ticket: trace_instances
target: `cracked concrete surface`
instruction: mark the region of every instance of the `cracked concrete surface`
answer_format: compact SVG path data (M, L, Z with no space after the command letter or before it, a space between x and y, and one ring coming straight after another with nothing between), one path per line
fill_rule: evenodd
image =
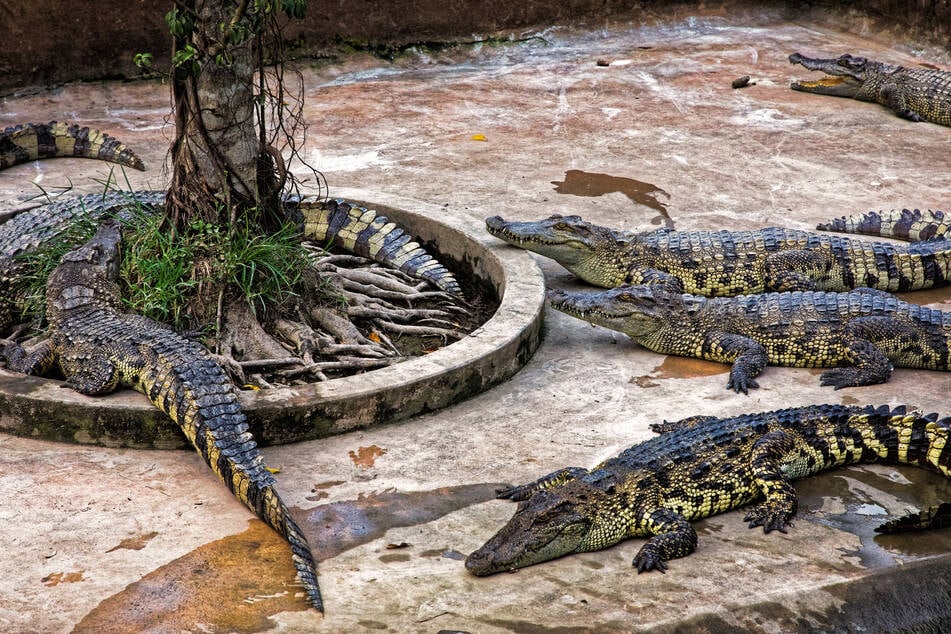
M658 356L614 333L550 312L539 352L513 379L461 404L401 423L263 451L283 494L315 546L328 613L322 619L294 594L293 571L281 540L248 515L193 453L103 449L0 436L0 573L0 629L7 631L358 631L583 632L704 628L708 631L884 630L915 623L948 624L951 533L872 537L880 515L951 497L951 485L940 477L910 468L866 467L836 471L800 483L801 516L787 535L747 530L738 511L697 523L701 543L695 555L671 562L668 574L633 574L629 566L640 540L485 579L467 575L461 561L511 517L512 504L492 499L495 485L529 480L565 465L590 466L649 435L648 423L695 414L733 414L815 403L901 403L947 414L951 374L897 370L888 384L835 391L818 387L818 371L769 367L750 397L725 391L727 366ZM399 194L443 207L445 214L531 219L563 212L624 229L649 229L670 221L680 230L780 226L807 228L834 215L905 206L949 208L947 127L905 122L878 105L792 92L787 83L807 72L786 62L790 52L828 56L849 52L904 65L925 61L949 68L947 54L876 36L865 24L847 25L772 9L730 4L615 22L546 29L538 41L402 58L390 64L364 56L304 68L309 128L305 153L335 186ZM160 186L167 139L165 89L156 83L81 85L4 101L2 123L70 117L105 129L142 152L152 171L130 175L133 186ZM66 180L90 191L107 169L90 161L51 161L0 172L3 200ZM951 290L908 294L913 301L951 309ZM576 285L558 265L539 259L550 286ZM734 91L731 81L748 74L756 84Z

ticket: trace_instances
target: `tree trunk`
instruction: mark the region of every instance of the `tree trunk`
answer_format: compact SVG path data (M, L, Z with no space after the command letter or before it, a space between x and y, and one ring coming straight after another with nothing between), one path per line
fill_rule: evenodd
M192 31L175 40L176 51L195 51L194 55L175 67L172 88L175 109L176 139L172 149L173 174L168 195L167 213L173 228L182 232L194 220L221 225L231 225L248 210L273 202L272 192L259 192L259 169L266 173L270 158L262 148L257 120L254 84L258 37L253 35L238 44L228 43L228 28L241 18L247 3L230 0L191 0L179 5L188 5L195 21Z

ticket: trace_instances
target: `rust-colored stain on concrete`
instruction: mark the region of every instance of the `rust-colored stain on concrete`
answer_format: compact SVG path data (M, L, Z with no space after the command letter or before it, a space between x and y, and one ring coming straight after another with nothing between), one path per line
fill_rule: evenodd
M662 189L652 184L630 178L613 176L606 174L585 172L580 170L567 170L564 181L551 181L555 188L556 193L588 197L596 197L612 193L622 193L632 201L660 212L661 217L654 219L653 224L659 224L664 223L666 227L673 229L674 224L667 210L667 204L656 199L658 194L669 197L668 193Z
M60 572L52 573L42 578L41 581L44 585L51 587L55 586L61 583L73 583L81 581L83 578L84 570L78 570L80 571L66 572Z
M152 539L158 535L158 532L153 531L148 533L121 540L119 544L106 551L107 553L122 549L133 550L142 550Z
M383 455L388 451L375 445L367 447L359 447L357 451L349 450L349 455L354 464L359 467L366 468L370 468L374 466L376 458Z
M246 531L206 544L152 572L101 603L83 618L74 629L74 633L110 632L118 634L148 631L176 632L193 631L237 632L261 632L277 627L268 617L281 612L313 609L304 597L293 566L289 546L281 537L260 520L252 519Z
M730 365L705 360L669 355L657 366L653 370L649 376L656 379L668 379L672 378L683 379L717 375L729 373Z

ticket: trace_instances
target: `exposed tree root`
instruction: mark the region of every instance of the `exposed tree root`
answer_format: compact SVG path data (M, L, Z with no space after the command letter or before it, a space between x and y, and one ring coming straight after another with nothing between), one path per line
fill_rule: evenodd
M322 380L384 367L466 336L460 318L469 314L470 308L459 299L394 269L384 268L364 258L351 255L329 254L309 244L312 253L314 277L313 287L290 313L272 317L262 328L248 309L230 305L224 310L227 317L218 345L225 366L241 384L249 382L261 388Z

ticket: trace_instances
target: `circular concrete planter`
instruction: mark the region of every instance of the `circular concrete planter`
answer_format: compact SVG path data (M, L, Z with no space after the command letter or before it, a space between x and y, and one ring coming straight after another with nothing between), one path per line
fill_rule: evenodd
M397 221L423 241L438 244L441 254L462 262L495 287L500 297L500 306L492 318L467 337L430 354L367 373L304 386L256 391L241 391L240 399L256 439L263 444L276 444L318 438L376 424L391 422L451 405L510 377L525 364L539 345L544 303L544 277L527 252L505 246L487 234L480 219L450 215L443 208L394 196L351 190L336 190L333 195L362 202ZM148 448L176 448L188 446L177 425L138 393L127 389L104 397L86 397L63 387L61 382L10 373L0 369L0 431L26 436L77 443Z

